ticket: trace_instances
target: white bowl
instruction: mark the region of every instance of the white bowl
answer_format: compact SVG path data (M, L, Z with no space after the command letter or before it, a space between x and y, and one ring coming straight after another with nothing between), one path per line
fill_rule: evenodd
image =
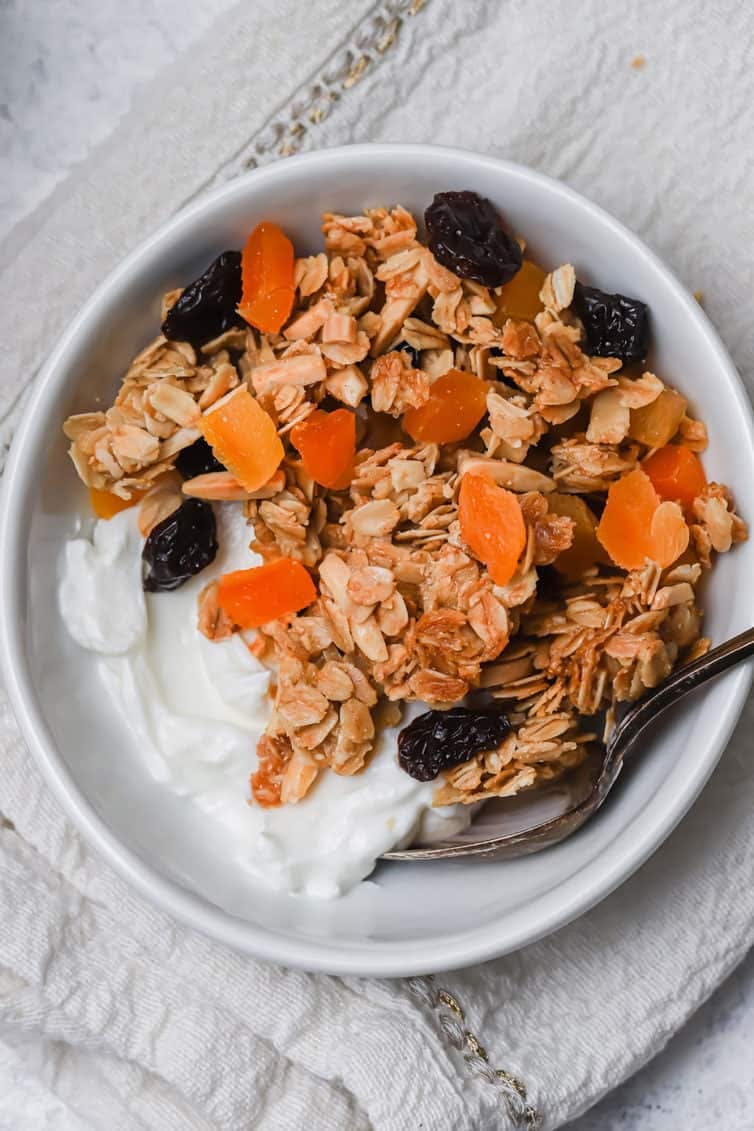
M750 408L730 360L703 311L652 253L622 225L567 187L521 167L460 151L416 145L376 145L336 149L289 159L240 179L178 214L123 262L75 318L40 376L9 459L1 537L2 657L12 704L39 766L70 817L103 857L148 898L178 919L234 947L278 962L337 973L404 975L452 968L497 956L534 941L582 913L614 889L655 850L692 803L718 760L743 704L749 682L747 670L737 670L694 698L665 726L598 816L570 840L539 855L511 862L469 861L381 865L371 880L336 902L317 902L260 891L227 859L221 830L212 827L189 802L180 800L149 777L131 736L113 720L95 677L93 658L72 644L56 605L56 564L61 545L87 510L85 494L67 458L60 424L68 414L111 399L126 363L157 331L161 293L192 278L223 248L241 246L250 227L262 217L279 221L291 235L299 252L320 249L319 216L323 210L358 212L365 206L399 202L420 214L436 190L469 188L491 197L544 266L572 261L583 280L645 299L651 308L656 371L684 393L709 427L708 474L733 486L743 516L754 515L754 454ZM707 594L706 631L717 643L754 623L754 541L717 561Z

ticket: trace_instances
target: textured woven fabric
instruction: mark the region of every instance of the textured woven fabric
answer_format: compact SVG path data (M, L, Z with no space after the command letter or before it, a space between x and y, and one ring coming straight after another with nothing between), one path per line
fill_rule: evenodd
M3 702L0 708L0 812L12 825L0 823L0 1131L173 1129L375 1131L496 1131L541 1121L553 1129L586 1108L655 1053L741 957L751 942L754 917L754 774L749 756L752 707L699 802L660 852L629 883L580 921L516 955L433 980L345 980L284 970L247 959L178 926L139 899L85 846L48 793ZM440 0L400 2L256 0L223 17L188 64L178 63L139 102L107 143L0 246L0 310L5 323L0 361L0 432L10 437L28 385L59 332L106 272L150 230L205 187L292 151L364 139L455 143L527 163L582 190L642 234L692 290L698 288L748 384L754 382L754 348L750 328L752 210L743 204L751 192L754 89L750 53L752 24L745 5L721 3L695 7L693 22L681 0L645 0L629 5ZM525 1100L497 1068L516 1074L528 1087Z

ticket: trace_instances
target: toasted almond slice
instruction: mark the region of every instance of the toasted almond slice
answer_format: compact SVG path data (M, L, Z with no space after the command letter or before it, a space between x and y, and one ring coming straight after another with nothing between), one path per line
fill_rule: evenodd
M363 654L373 662L385 662L389 656L386 643L375 618L371 616L366 620L360 623L352 623L351 628L354 641Z
M160 448L159 457L161 461L171 459L182 450L192 444L199 438L201 434L198 428L181 428L161 443Z
M362 331L357 331L355 341L351 342L331 341L322 341L322 353L331 363L337 366L351 366L365 359L369 351L370 341L368 335Z
M358 367L354 365L349 365L332 373L327 379L325 386L329 394L350 407L357 407L366 395L369 389L368 383Z
M190 497L218 501L246 501L252 498L252 494L246 490L230 472L221 471L206 473L185 481L182 488L183 494Z
M322 328L322 341L328 343L353 343L357 342L358 328L356 319L350 315L333 312L328 317Z
M576 278L573 266L569 264L564 264L546 276L539 295L540 300L547 309L558 312L570 306L573 299Z
M347 564L336 553L328 553L320 564L319 572L320 578L328 588L336 604L347 613L353 612L353 602L348 592L348 583L350 579L351 572Z
M270 499L283 490L286 484L286 476L282 469L278 469L267 482L255 491L249 492L251 500L261 500Z
M616 387L606 389L596 394L592 402L590 418L586 434L587 440L591 443L620 444L628 434L630 423L630 410L624 399L624 393Z
M391 532L400 520L400 512L396 505L389 499L372 500L349 512L353 529L358 534L370 537L383 537Z
M658 590L652 602L652 610L658 610L669 608L683 604L693 604L695 596L692 586L687 582L683 581L669 586L664 587Z
M118 461L128 461L142 465L152 463L158 458L160 451L160 445L158 440L146 431L133 425L123 424L112 430L110 441L112 446L112 453ZM95 449L95 455L100 462L106 464L108 452L106 444L99 444Z
M311 788L320 772L320 769L314 761L312 757L302 750L297 750L293 755L285 770L281 786L281 801L283 805L294 804L303 798Z
M252 373L252 380L257 393L266 392L285 385L306 386L325 380L327 373L325 363L321 356L315 353L306 353L293 356L255 367Z
M199 398L198 404L200 409L207 409L232 389L239 384L238 372L234 366L227 362L219 365L215 370L209 382Z
M488 474L500 485L514 492L523 493L534 491L548 493L554 490L556 485L553 479L535 470L512 462L479 456L471 452L461 452L459 459L459 471L462 476L468 473L477 473Z
M63 427L63 431L67 438L74 441L80 436L93 430L105 424L106 418L104 412L89 412L70 416L64 423Z
M333 312L332 302L328 299L322 299L314 305L300 314L284 329L283 334L286 340L293 341L313 338L319 329L324 326Z
M181 427L194 427L201 416L200 410L193 397L189 393L163 380L152 383L148 393L148 399L154 409Z
M241 501L270 499L285 487L285 474L278 469L267 483L255 491L247 491L230 472L221 471L202 474L184 482L182 488L183 494L191 497L217 501Z
M347 583L347 591L352 600L358 605L371 607L377 604L387 601L393 593L395 588L395 580L390 570L383 567L373 566L366 566L353 571Z
M199 595L198 602L198 610L197 629L209 640L222 640L230 638L234 631L234 625L232 620L219 606L218 599L219 581L215 579L203 588Z
M148 491L140 503L138 517L138 525L140 533L146 538L156 526L176 510L182 503L181 486L181 476L176 472L168 472Z
M325 252L318 255L297 259L295 263L294 281L299 290L302 297L307 297L323 287L327 279L328 271L328 260Z

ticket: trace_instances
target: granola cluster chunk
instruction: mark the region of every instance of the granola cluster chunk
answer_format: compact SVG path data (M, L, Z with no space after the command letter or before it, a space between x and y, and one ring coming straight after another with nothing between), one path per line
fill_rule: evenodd
M434 804L471 803L528 789L579 764L593 739L582 720L661 683L674 666L706 650L697 585L715 557L747 536L727 487L701 479L704 488L684 502L651 493L685 532L672 562L641 554L641 568L623 568L602 532L602 517L611 489L666 445L681 445L695 456L707 446L704 423L691 417L683 397L643 364L644 322L627 356L609 356L594 343L595 318L586 326L574 267L566 263L547 274L522 254L527 279L544 280L527 318L507 316L510 283L491 288L438 262L409 211L399 206L323 216L324 251L295 259L291 282L293 309L276 333L235 324L210 341L193 344L160 336L133 359L111 408L71 416L64 425L76 471L89 488L141 503L141 530L145 536L187 497L238 506L248 523L250 549L266 563L289 558L308 571L317 589L312 605L257 625L253 634L229 615L217 578L204 587L199 600L198 630L217 642L243 631L251 651L270 667L272 708L251 779L252 796L263 807L297 802L329 771L350 776L366 768L381 728L399 723L404 703L414 700L443 711L484 690L503 705L511 728L496 746L441 771ZM202 440L207 415L243 389L268 416L281 442L282 460L261 488L249 491L227 466L194 462L184 454ZM465 476L481 476L512 498L521 541L503 578L494 570L485 527L472 531L459 499ZM297 436L324 413L345 409L354 415L356 446L346 484L324 487ZM443 380L453 373L478 406L458 437L433 439L433 407ZM592 314L632 316L631 300L589 289ZM163 298L163 318L181 297L176 290ZM177 467L201 467L181 482Z

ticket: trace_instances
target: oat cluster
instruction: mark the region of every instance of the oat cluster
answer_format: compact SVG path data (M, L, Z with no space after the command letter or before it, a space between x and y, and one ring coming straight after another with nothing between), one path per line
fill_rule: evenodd
M142 490L142 533L170 511L181 488L165 476L179 452L197 440L199 415L244 382L286 438L317 406L344 405L357 412L359 441L353 478L347 490L325 490L308 476L290 444L280 469L260 492L245 492L228 472L212 472L182 484L184 494L239 503L250 525L250 547L267 561L284 555L302 562L317 580L317 601L300 614L262 626L248 645L273 670L274 704L252 779L253 796L263 806L296 801L308 793L321 773L357 774L368 764L377 728L400 721L402 703L412 700L447 708L480 687L507 702L512 731L500 746L442 774L434 803L473 802L514 793L560 774L584 758L590 738L581 719L660 683L674 666L706 649L696 588L715 551L724 552L747 533L726 488L709 483L691 506L689 550L668 569L648 561L630 573L598 553L566 571L558 570L559 557L575 545L578 525L556 498L583 497L598 516L611 483L636 468L650 447L630 437L632 414L653 404L666 388L660 377L584 351L582 327L572 311L575 271L567 264L543 278L539 311L532 320L501 317L501 292L461 278L439 264L419 239L413 215L400 207L352 216L324 215L325 252L296 260L294 311L281 333L272 336L237 327L199 349L159 337L133 361L111 409L71 417L65 425L75 466L86 485L127 497ZM526 546L510 583L498 586L460 536L458 489L464 474L481 470L518 496L527 530ZM486 412L476 432L458 444L413 443L401 428L402 415L427 403L433 382L454 367L488 381ZM238 629L218 607L216 581L203 589L198 628L212 639L223 639ZM706 447L705 425L683 413L675 437L696 452ZM164 297L166 311L181 292Z

